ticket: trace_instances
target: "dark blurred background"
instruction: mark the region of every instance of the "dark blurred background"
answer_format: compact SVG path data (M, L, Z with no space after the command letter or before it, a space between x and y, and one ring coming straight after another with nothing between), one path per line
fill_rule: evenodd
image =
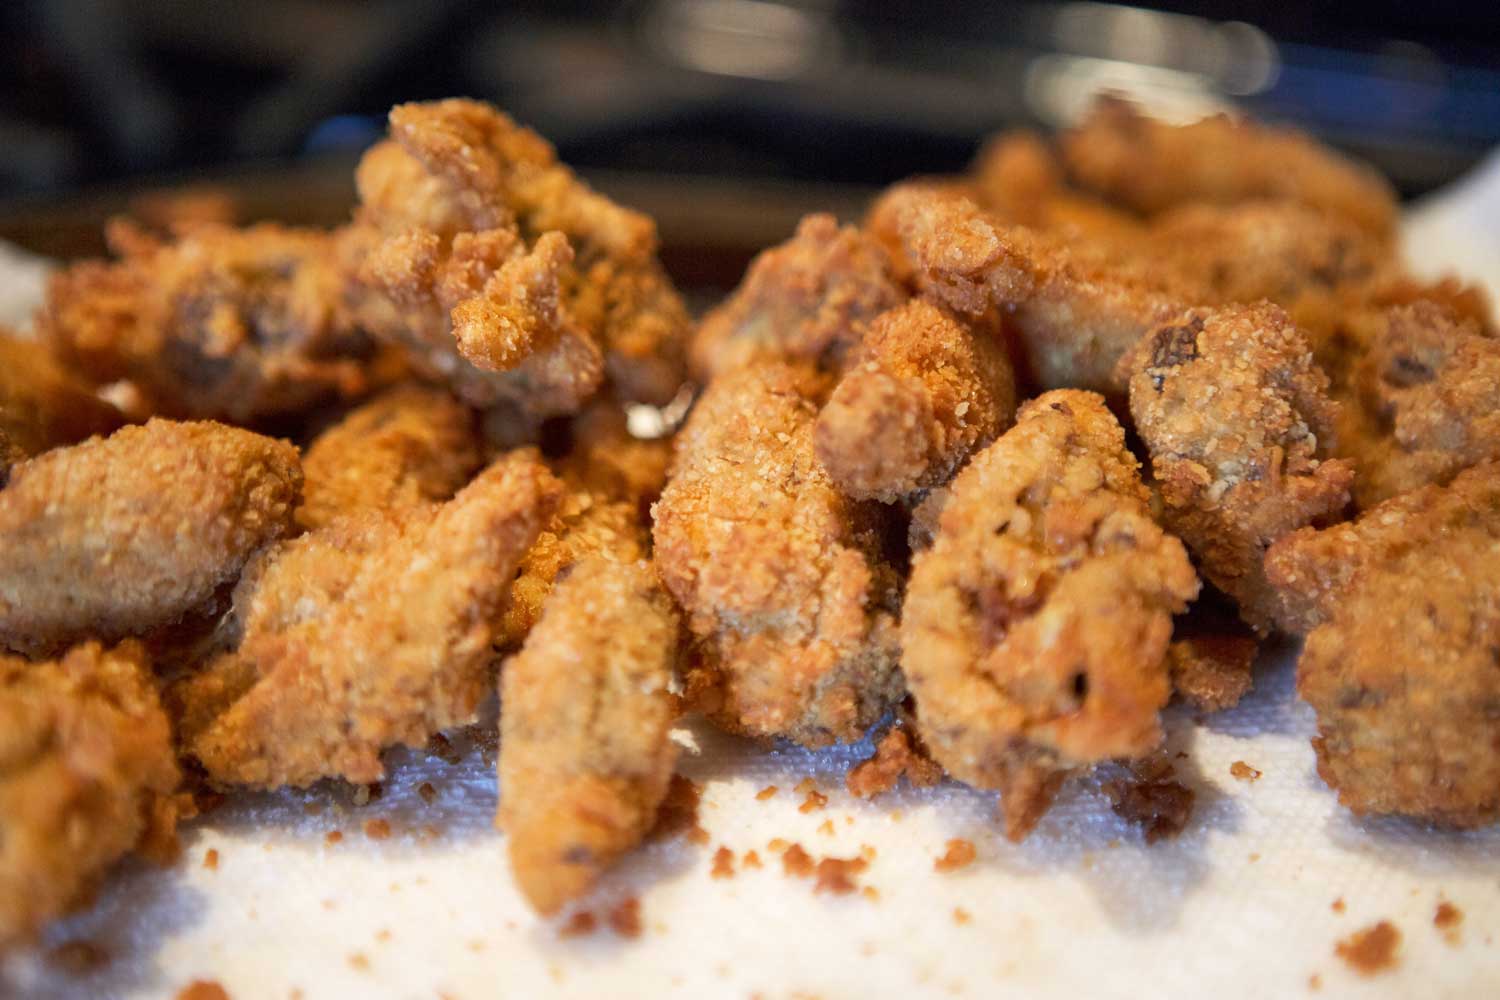
M1376 163L1410 196L1453 180L1500 140L1500 4L1367 2L1359 5L1214 3L1129 6L1100 3L865 3L824 0L729 0L483 4L462 0L195 0L11 0L0 12L0 235L51 253L71 255L102 214L128 203L135 193L181 181L211 181L229 188L251 214L333 223L347 211L353 159L382 132L384 112L396 101L463 94L491 99L556 142L563 156L611 193L664 214L663 229L736 223L778 239L790 215L811 204L854 205L867 189L909 174L962 169L984 134L1010 125L1064 126L1100 88L1130 92L1159 114L1190 118L1228 105L1299 126Z

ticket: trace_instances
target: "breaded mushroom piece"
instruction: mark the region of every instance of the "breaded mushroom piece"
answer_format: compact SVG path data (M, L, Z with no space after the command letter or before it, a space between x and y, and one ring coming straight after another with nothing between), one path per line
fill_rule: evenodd
M241 424L304 411L323 402L356 396L369 388L374 344L354 323L343 302L343 283L330 234L265 224L242 229L207 224L182 233L174 242L161 242L126 223L114 223L108 231L117 262L83 261L53 275L37 332L65 363L100 385L128 378L146 397L150 412L166 416L219 419Z
M316 529L341 516L367 509L393 510L448 499L469 480L481 463L475 414L442 390L413 385L397 387L353 410L314 440L303 457L304 484L303 503L295 516L304 529Z
M1484 335L1472 321L1464 321L1434 302L1421 301L1387 310L1377 323L1378 331L1355 365L1346 417L1341 423L1341 450L1356 461L1359 473L1354 486L1355 501L1363 509L1427 484L1445 484L1461 471L1482 461L1500 458L1500 341Z
M241 567L257 550L290 533L303 479L295 447L287 443L211 422L180 423L156 419L75 446L57 449L15 467L0 496L0 645L31 653L52 651L89 637L111 640L144 633L181 617L239 574Z
M867 325L880 314L907 299L907 292L897 283L887 251L875 240L854 226L840 226L832 216L820 213L803 217L791 239L756 256L740 285L729 298L705 315L691 344L691 370L699 381L763 360L812 363L826 370L839 370L847 353L858 344Z
M917 299L878 316L850 358L846 370L818 415L814 438L817 455L837 486L853 500L916 501L929 489L946 483L974 451L990 442L1011 423L1016 403L1015 378L997 330L972 326L928 301Z
M687 679L688 695L725 728L761 737L787 737L810 747L855 740L902 695L895 618L898 580L881 553L879 509L851 501L835 487L815 456L813 440L818 376L809 370L772 362L730 372L712 381L676 438L676 454L668 483L654 510L654 555L665 583L685 612L695 647Z
M283 544L250 567L236 592L234 614L244 633L238 647L173 693L189 748L215 782L267 788L307 785L324 776L369 783L383 777L380 750L396 744L420 746L440 730L469 720L490 684L494 627L520 559L552 514L562 487L534 455L523 453L493 464L448 502L393 512L367 511Z
M0 327L0 488L7 482L10 466L58 446L72 444L91 436L110 433L123 423L123 417L115 407L98 397L87 383L63 366L43 344L14 336Z
M1298 691L1317 713L1318 735L1314 740L1319 774L1338 794L1341 803L1358 814L1397 813L1452 827L1474 827L1500 820L1500 678L1495 651L1500 648L1500 463L1476 465L1445 486L1428 486L1381 503L1355 521L1320 531L1302 530L1278 542L1267 556L1268 576L1309 610L1304 624L1310 628L1298 665Z
M1147 449L1163 505L1163 522L1193 550L1204 576L1236 601L1244 620L1263 635L1275 626L1287 628L1294 613L1265 579L1261 562L1268 545L1298 528L1337 519L1348 502L1353 470L1347 461L1326 458L1337 417L1336 405L1327 397L1327 379L1314 364L1307 343L1278 306L1265 304L1193 310L1149 333L1121 366L1129 370L1130 412Z
M1290 199L1347 219L1378 240L1392 235L1398 212L1391 185L1371 167L1350 160L1301 133L1215 115L1187 125L1173 125L1149 117L1126 99L1102 96L1079 125L1061 136L1061 155L1071 178L1084 188L1148 217L1189 202L1229 204L1260 198Z
M933 757L953 776L978 787L998 788L1008 837L1023 839L1047 809L1069 772L1103 760L1148 755L1162 739L1158 713L1172 693L1165 657L1173 619L1198 593L1199 584L1183 545L1154 524L1136 462L1125 449L1123 430L1096 394L1060 389L1023 405L1016 426L975 457L952 483L931 548L916 554L901 617L902 663L915 702L920 731Z
M176 791L179 777L168 721L160 706L146 656L140 644L128 641L109 651L93 642L75 647L56 660L32 663L0 654L0 950L28 937L84 899L110 867L140 844L160 800Z
M679 752L669 733L676 714L676 700L669 691L679 650L680 624L676 610L649 563L592 558L580 561L549 595L542 616L520 653L506 662L502 670L499 768L501 800L496 824L506 832L511 868L524 896L537 912L547 916L584 894L614 861L638 844L652 827Z
M1044 389L1075 387L1123 396L1125 386L1116 379L1118 361L1150 328L1175 316L1202 294L1200 289L1181 287L1168 269L1154 269L1139 261L1128 264L1074 252L1063 239L1006 223L964 198L920 185L898 185L883 195L872 211L872 226L892 236L919 289L961 314L978 317L998 310L1019 339L1030 376Z

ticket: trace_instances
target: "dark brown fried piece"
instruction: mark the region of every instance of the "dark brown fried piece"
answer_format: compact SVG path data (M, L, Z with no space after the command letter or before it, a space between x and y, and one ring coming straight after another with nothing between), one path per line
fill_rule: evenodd
M1274 626L1287 627L1294 612L1266 582L1261 564L1265 549L1280 537L1307 525L1336 519L1348 502L1353 471L1346 461L1325 458L1336 420L1336 407L1327 396L1327 379L1314 365L1306 342L1278 306L1262 305L1193 310L1151 332L1121 366L1129 370L1130 408L1137 429L1148 449L1163 505L1163 523L1193 549L1204 576L1236 601L1246 622L1263 634Z
M1061 136L1061 151L1068 173L1081 186L1142 214L1153 215L1186 203L1231 204L1259 198L1294 200L1348 220L1378 239L1388 238L1395 228L1397 203L1389 182L1368 166L1349 160L1300 133L1236 120L1220 114L1180 127L1147 117L1133 104L1117 97L1101 97L1081 124Z
M1191 816L1196 796L1193 790L1174 779L1174 766L1163 751L1159 751L1148 757L1131 762L1122 769L1126 775L1105 780L1100 787L1111 803L1112 810L1120 817L1142 828L1147 845L1175 837L1184 830Z
M1387 310L1353 372L1350 403L1341 426L1341 447L1356 461L1359 472L1353 488L1358 505L1364 510L1386 499L1431 483L1444 484L1470 465L1500 457L1500 341L1483 335L1472 322L1461 321L1446 309L1428 300Z
M1168 648L1167 658L1175 694L1200 712L1219 712L1235 706L1253 686L1252 669L1260 645L1253 636L1239 634L1201 633L1175 638Z
M853 226L840 227L831 215L813 214L802 219L793 238L756 256L737 291L703 318L693 341L690 355L693 374L703 383L716 375L760 361L812 362L827 370L839 370L847 353L859 343L865 329L879 314L903 302L908 295L895 280L889 255L876 241Z
M1124 433L1097 394L1064 390L1047 393L1022 407L1017 425L972 460L951 484L932 547L915 555L901 622L903 665L916 705L921 732L935 759L955 777L976 786L1002 789L1007 835L1020 840L1035 825L1070 770L1110 758L1141 756L1155 749L1162 736L1157 714L1172 693L1165 658L1174 615L1198 593L1198 582L1183 546L1154 523L1136 462L1124 448Z
M1500 820L1500 678L1495 651L1500 648L1500 464L1486 462L1459 475L1449 486L1428 486L1376 505L1357 521L1321 531L1303 530L1280 541L1267 556L1268 577L1309 609L1305 624L1311 628L1298 664L1298 692L1317 711L1319 736L1313 740L1320 776L1338 792L1340 802L1357 814L1400 813L1447 826L1472 827Z
M784 736L812 746L857 739L901 694L895 615L897 577L880 555L878 511L847 499L833 484L813 453L817 376L808 370L781 364L763 364L727 373L711 382L677 438L672 474L655 511L655 556L665 582L686 613L696 649L688 680L689 695L726 728L759 736Z
M1147 330L1173 317L1201 296L1201 288L1182 287L1168 271L1073 252L1062 239L1020 227L1008 226L966 199L918 185L898 185L885 194L872 211L872 226L891 234L918 287L955 311L977 317L999 310L1019 339L1033 379L1043 388L1077 387L1123 395L1124 385L1117 380L1116 364Z
M343 306L341 278L333 241L327 233L263 224L240 230L211 224L195 228L164 244L125 223L117 223L108 231L119 261L78 263L54 275L38 323L39 334L64 362L100 385L127 378L145 394L152 412L173 416L222 419L239 424L299 412L331 399L356 395L368 389L367 363L375 351Z
M680 622L650 563L591 558L579 562L552 592L521 652L506 662L501 677L500 808L496 823L506 831L512 870L525 898L541 914L550 915L588 890L602 872L643 839L652 826L668 787L678 751L669 734L677 704L669 689L678 655Z
M140 844L164 799L175 791L179 778L168 720L161 710L145 653L138 643L128 642L110 651L93 642L74 648L55 661L29 662L0 655L0 949L30 936L45 923L83 901L111 865Z
M817 418L814 439L818 458L841 491L855 500L915 501L933 487L946 483L975 450L989 443L1012 422L1016 400L1015 379L997 331L973 327L920 298L883 314L875 320L849 358L847 368Z
M60 445L73 444L93 435L110 433L123 423L123 417L115 407L97 397L90 386L58 362L44 345L19 338L0 328L0 488L6 483L11 465Z
M235 595L235 615L243 635L238 648L173 693L187 744L215 782L263 787L303 786L328 775L366 783L383 777L379 751L390 745L422 746L436 732L468 720L490 684L494 625L520 559L552 515L561 487L534 455L522 454L495 463L445 504L347 517L265 553L247 571Z
M870 798L893 789L904 775L911 787L929 787L943 781L944 769L931 758L919 735L915 731L915 720L892 726L880 739L873 755L851 768L846 775L846 790L858 798Z
M342 516L367 509L394 510L447 499L466 483L481 464L474 413L443 391L412 385L395 388L350 412L341 421L318 436L303 457L304 482L303 503L295 516L304 529L316 529Z
M303 477L293 445L211 422L183 423L154 419L143 426L126 427L105 438L55 450L16 466L0 501L0 609L0 646L33 653L55 650L90 636L110 640L147 632L182 616L237 576L245 561L258 549L290 532Z

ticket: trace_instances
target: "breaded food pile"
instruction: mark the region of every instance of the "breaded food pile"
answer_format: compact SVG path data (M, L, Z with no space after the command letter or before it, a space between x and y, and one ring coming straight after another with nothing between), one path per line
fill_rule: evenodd
M1317 769L1349 809L1467 827L1500 819L1500 564L1500 352L1484 296L1453 280L1427 285L1404 273L1394 250L1395 199L1380 177L1302 136L1223 116L1174 127L1110 98L1057 140L1026 132L992 138L968 175L897 183L855 224L817 213L753 261L740 286L694 325L658 259L655 223L584 185L541 138L488 105L464 99L400 105L356 171L359 204L347 226L315 233L188 208L109 227L115 261L75 263L54 276L32 338L0 333L0 948L78 904L117 859L171 835L182 774L218 793L382 779L389 747L422 747L500 695L499 815L519 891L544 916L565 911L653 830L678 762L672 728L685 710L749 738L819 747L884 733L847 782L859 796L951 778L997 792L1004 831L1017 840L1037 830L1063 782L1097 767L1152 777L1151 792L1107 782L1120 813L1149 822L1148 840L1181 828L1192 794L1164 780L1161 710L1175 694L1203 713L1229 708L1250 688L1260 639L1305 634L1297 688L1318 713Z

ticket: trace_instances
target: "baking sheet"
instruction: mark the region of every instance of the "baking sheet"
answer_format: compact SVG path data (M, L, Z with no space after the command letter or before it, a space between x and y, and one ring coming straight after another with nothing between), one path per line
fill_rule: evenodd
M699 820L709 839L654 842L609 875L586 907L601 919L594 934L566 938L526 910L506 870L503 837L490 827L498 793L487 749L459 738L450 761L419 752L395 752L381 798L356 806L347 786L239 798L183 831L184 860L168 871L128 862L89 910L52 927L38 947L0 959L0 996L170 998L194 979L214 979L234 998L409 997L1081 997L1480 996L1500 989L1500 828L1455 834L1396 819L1358 821L1340 809L1314 772L1312 712L1294 698L1291 646L1266 652L1254 691L1239 707L1201 721L1175 706L1165 718L1179 778L1198 793L1192 822L1178 839L1147 846L1089 780L1074 783L1025 844L1007 843L993 821L995 797L953 784L861 802L842 791L844 770L872 750L868 744L822 752L761 748L693 724L678 732L687 749L680 770L704 788ZM1412 211L1407 253L1422 274L1454 269L1500 293L1500 161L1494 160L1474 178ZM809 879L789 878L769 845L776 838L799 843L814 857L875 854L859 881L875 894L818 895ZM1397 967L1381 976L1361 979L1334 956L1334 942L1378 920L1389 920L1401 933ZM40 279L34 264L0 252L0 322L24 320ZM764 867L714 879L711 859L718 847L757 852ZM604 915L629 897L640 901L643 933L631 940L610 930ZM952 837L972 841L979 857L960 872L938 874L933 865ZM93 944L98 965L86 973L64 968L56 949L76 940ZM795 786L811 775L829 801L806 813ZM1442 900L1464 914L1456 933L1443 933L1432 920ZM1238 760L1263 772L1253 783L1230 776ZM383 819L392 833L382 840L364 831Z

